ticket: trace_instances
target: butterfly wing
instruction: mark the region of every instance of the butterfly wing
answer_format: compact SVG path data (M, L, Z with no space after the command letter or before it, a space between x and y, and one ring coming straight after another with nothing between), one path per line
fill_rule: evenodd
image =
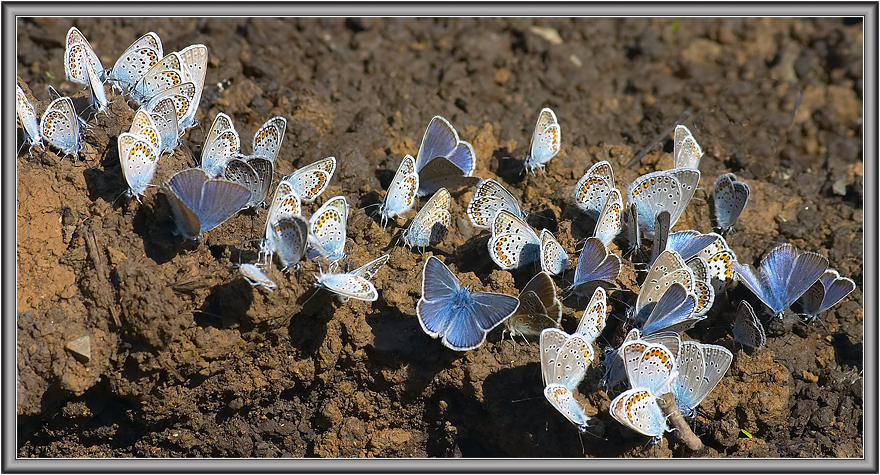
M408 212L414 205L417 192L419 185L419 176L415 169L415 159L410 155L406 155L401 162L390 184L379 210L384 220Z
M410 247L418 246L423 247L440 241L445 237L447 230L451 223L451 207L452 199L450 193L444 188L440 188L421 209L402 236L404 243Z
M523 213L516 199L499 183L493 179L485 179L479 182L474 196L468 204L467 213L469 219L474 226L480 228L490 228L495 215L500 210L504 209L517 216L525 220Z
M579 257L572 286L578 286L585 283L595 281L603 281L609 283L613 283L616 279L619 273L621 263L620 259L616 254L609 252L603 243L598 238L592 237L587 239Z
M285 216L278 219L272 223L267 240L267 246L269 251L277 254L284 267L287 268L296 266L305 254L308 234L308 222L300 216Z
M556 369L556 359L559 351L568 339L569 335L557 328L547 328L541 331L539 342L542 374L542 381L544 385L550 384L555 375Z
M304 167L292 173L283 179L289 182L302 201L309 203L313 202L326 189L335 171L336 165L336 161L335 157L326 157Z
M746 301L742 300L739 305L732 329L732 334L734 341L751 348L759 348L764 346L766 342L766 335L763 326L755 314L750 304Z
M21 87L16 84L16 96L17 94L16 111L17 117L21 123L24 130L27 141L32 146L42 143L36 116L35 109L28 99Z
M618 422L641 434L652 437L661 437L668 428L665 417L657 404L656 398L650 391L640 388L634 388L626 391L617 396L611 403L609 411Z
M434 116L430 122L423 137L416 159L416 169L420 173L427 163L438 157L447 157L455 149L459 142L458 136L455 130L447 120L440 116Z
M575 333L583 335L586 340L590 342L594 342L605 328L607 315L607 302L605 290L600 286L596 288L589 303L582 316Z
M565 250L550 232L545 229L540 233L540 258L543 271L552 275L558 275L567 269L569 262L569 258Z
M267 159L273 162L276 158L281 147L286 129L287 122L284 117L276 116L264 123L254 136L253 141L253 155Z
M513 269L532 262L540 258L541 240L527 224L511 213L505 210L501 210L497 213L493 222L493 236L488 242L488 247L491 259L502 269Z
M159 155L158 150L149 142L129 133L121 133L118 138L118 147L122 171L132 193L138 196L143 195L155 172Z
M310 240L315 248L322 256L331 261L336 261L345 257L344 247L346 242L346 229L349 206L344 196L335 196L323 204L309 219Z
M607 247L621 231L621 216L623 209L622 197L619 191L615 188L610 190L604 206L598 216L593 235L603 242Z
M545 397L552 406L564 416L581 431L585 431L590 418L585 413L583 408L575 399L569 389L562 385L558 384L550 384L545 387L544 392Z

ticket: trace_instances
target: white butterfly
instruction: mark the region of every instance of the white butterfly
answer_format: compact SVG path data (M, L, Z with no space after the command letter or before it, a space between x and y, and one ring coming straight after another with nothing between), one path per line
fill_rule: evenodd
M496 213L502 209L506 210L525 221L526 213L520 208L519 204L512 194L499 183L493 179L484 179L477 186L476 191L467 208L467 214L469 219L474 226L478 228L490 228Z
M336 294L344 301L350 298L372 302L378 299L378 293L374 285L370 280L375 274L389 259L389 255L387 254L376 259L353 271L346 273L322 273L316 277L316 286L324 288Z
M337 261L345 257L346 229L349 206L344 196L335 196L325 203L309 218L309 243L316 252L330 261Z
M600 161L592 166L582 177L575 186L574 191L574 201L578 208L586 213L592 218L597 218L608 199L608 195L615 187L613 170L609 162L605 161Z
M406 155L401 162L390 184L382 203L379 208L379 212L382 218L383 228L389 219L407 212L414 206L419 184L419 176L415 168L415 159L410 155Z
M529 172L539 169L543 171L545 164L559 152L561 144L560 128L555 113L549 108L546 107L541 110L531 139L529 155L526 157L524 165Z
M540 258L541 239L529 225L507 210L501 210L496 213L493 223L492 237L488 242L488 247L491 259L501 268L506 270L513 269L532 262Z
M401 236L404 243L407 247L425 247L433 243L437 243L443 239L451 222L451 209L452 197L446 188L440 188L422 208Z
M326 188L335 171L336 165L336 161L335 157L328 157L310 164L284 177L283 180L289 182L293 189L304 202L312 203Z
M540 235L540 257L542 270L551 275L558 275L567 269L570 261L569 257L565 250L548 230L544 229Z

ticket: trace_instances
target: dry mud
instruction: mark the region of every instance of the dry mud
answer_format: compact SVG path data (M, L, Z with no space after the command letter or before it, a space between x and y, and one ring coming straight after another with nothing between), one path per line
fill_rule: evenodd
M384 231L364 207L379 201L404 153L415 154L430 117L443 114L475 146L478 176L499 178L532 214L531 225L549 228L569 251L592 229L570 202L574 182L595 161L610 160L620 188L643 173L671 165L671 128L682 119L704 147L701 187L676 229L710 230L708 196L715 177L730 170L750 184L753 196L729 242L742 261L753 264L778 242L828 255L832 266L858 283L855 292L809 327L792 315L768 326L768 346L749 353L732 342L728 332L736 301L755 298L741 286L718 298L709 318L687 333L690 338L727 346L736 356L727 375L703 403L692 427L716 457L862 457L862 341L862 24L842 19L81 19L19 19L17 74L40 115L48 103L47 84L83 100L81 87L63 81L63 42L69 26L80 27L107 68L132 40L153 29L169 51L204 42L211 56L196 126L184 136L184 145L160 162L154 184L194 162L214 115L222 111L232 116L245 144L263 121L274 114L288 118L288 131L275 168L282 175L324 156L337 156L338 169L330 187L308 213L329 197L343 194L352 205L348 231L351 268L389 251L390 261L374 280L381 297L374 303L337 301L311 286L319 264L307 261L298 273L269 272L280 286L273 294L252 288L241 279L234 265L254 260L266 210L236 216L194 244L175 239L168 202L152 187L142 204L117 199L124 189L114 138L128 127L133 113L116 94L109 112L93 121L80 162L38 150L18 154L18 455L28 457L115 456L119 457L436 456L575 457L688 456L682 446L666 438L656 445L617 424L606 411L617 390L599 387L600 367L593 367L580 389L594 423L584 438L543 399L536 344L510 344L495 330L480 349L459 354L424 335L414 317L422 264L427 255L439 255L467 285L516 295L534 269L511 273L496 269L486 253L487 232L472 229L463 211L473 191L456 194L453 224L445 241L423 254L394 245L402 219ZM546 176L520 174L537 112L544 105L554 108L562 126L563 151L548 164ZM619 343L628 294L616 292L610 324L599 344ZM64 348L69 340L90 335L91 359L86 363ZM571 331L585 304L566 302L564 324ZM627 265L618 284L635 288L635 272ZM637 166L625 166L635 155L644 155Z

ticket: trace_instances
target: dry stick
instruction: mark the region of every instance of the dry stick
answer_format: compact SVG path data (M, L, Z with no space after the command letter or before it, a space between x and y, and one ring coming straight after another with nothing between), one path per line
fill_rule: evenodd
M675 403L673 394L669 392L657 398L658 405L663 413L671 424L673 428L677 429L677 436L691 451L700 451L704 447L701 441L692 431L684 419Z
M98 246L94 231L95 225L91 222L86 230L85 240L87 247L100 281L99 285L109 288L111 293L113 293L113 289L111 284L108 279L108 275L102 254ZM113 319L114 323L118 328L122 327L116 307L110 304L110 312Z

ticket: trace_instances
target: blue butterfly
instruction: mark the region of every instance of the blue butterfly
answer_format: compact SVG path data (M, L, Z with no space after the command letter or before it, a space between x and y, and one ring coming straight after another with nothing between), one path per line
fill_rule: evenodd
M416 308L418 319L423 331L433 338L441 338L444 345L456 351L464 351L477 348L483 344L487 333L511 316L519 307L519 298L498 293L478 292L471 293L467 287L461 287L457 278L438 258L430 256L423 267L422 294Z
M727 234L731 232L737 220L747 203L750 193L750 187L745 183L738 180L735 174L731 173L727 173L718 177L715 182L713 189L713 195L714 213L717 227L722 233Z
M742 281L778 318L782 318L782 312L806 292L825 272L828 267L828 260L821 255L811 252L799 252L792 244L785 243L774 248L761 261L757 276L749 266L737 262L733 262L733 268Z
M594 281L602 281L610 284L614 283L620 271L621 261L617 255L609 251L603 242L599 238L593 237L589 237L586 241L579 257L575 272L574 280L570 288L575 288L583 284Z
M804 321L808 323L814 321L820 313L824 312L839 302L855 289L855 283L852 279L845 277L841 277L836 270L830 269L823 274L819 280L810 287L798 300L799 307L798 309L803 315Z
M80 135L81 120L75 111L72 100L68 97L59 97L51 102L49 106L42 116L40 122L40 134L49 144L59 149L65 156L72 155L76 158L83 147Z
M670 285L655 304L648 304L649 312L641 312L642 316L647 313L647 317L641 323L640 330L643 335L648 335L664 331L680 332L690 328L697 322L706 317L695 315L696 299L694 295L686 290L682 284L676 282Z
M463 186L475 185L480 181L479 177L472 176L475 166L475 156L473 148L470 143L460 140L456 131L446 119L440 116L435 116L428 125L416 158L416 170L419 175L419 196L427 196L442 187L453 189Z
M198 239L201 234L218 226L246 205L252 194L245 186L223 179L212 179L202 170L194 167L177 172L165 185L165 192L172 209L179 234L188 239Z

